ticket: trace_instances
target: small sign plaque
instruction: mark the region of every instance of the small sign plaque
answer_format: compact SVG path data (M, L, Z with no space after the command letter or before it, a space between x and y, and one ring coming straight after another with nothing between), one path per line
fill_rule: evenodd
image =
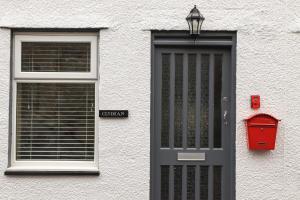
M127 118L128 116L128 110L99 110L99 117L102 118Z

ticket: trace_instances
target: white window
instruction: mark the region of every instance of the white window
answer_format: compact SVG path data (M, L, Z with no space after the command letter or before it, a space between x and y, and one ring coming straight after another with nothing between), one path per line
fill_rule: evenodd
M97 171L97 130L96 126L97 96L97 33L15 33L14 36L13 78L12 82L13 86L12 131L11 158L11 164L7 171Z

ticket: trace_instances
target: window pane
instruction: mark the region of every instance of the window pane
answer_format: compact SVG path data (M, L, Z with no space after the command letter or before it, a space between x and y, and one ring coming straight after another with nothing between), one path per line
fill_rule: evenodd
M16 126L16 154L17 160L94 160L94 145L95 109L94 105L95 101L95 85L88 83L17 83Z
M51 42L22 42L22 50L21 71L24 72L90 72L90 43Z

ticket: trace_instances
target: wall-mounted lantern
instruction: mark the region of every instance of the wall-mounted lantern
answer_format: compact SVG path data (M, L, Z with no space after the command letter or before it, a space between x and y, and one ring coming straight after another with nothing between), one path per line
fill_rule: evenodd
M196 8L196 4L192 10L191 10L189 14L186 18L187 21L189 26L190 34L191 35L196 36L200 34L202 24L205 19L198 9Z

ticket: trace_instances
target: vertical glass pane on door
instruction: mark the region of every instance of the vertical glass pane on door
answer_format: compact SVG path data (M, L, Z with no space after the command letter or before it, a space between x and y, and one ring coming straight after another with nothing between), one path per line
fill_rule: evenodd
M215 148L219 148L222 146L221 132L221 115L222 115L221 111L222 85L222 55L217 54L214 58L215 59L214 64L215 62L214 71L214 129L213 127L214 133L214 146Z
M187 166L187 200L195 200L195 166Z
M162 82L161 91L161 147L168 147L169 145L169 107L170 87L170 54L162 54L162 67L161 72L162 70L161 84Z
M187 143L187 147L195 147L195 138L196 118L196 54L189 54L188 57L188 124Z
M208 166L200 166L200 200L208 200Z
M169 198L169 166L164 165L162 166L161 167L161 200L168 200Z
M208 115L209 87L209 55L207 54L202 54L201 57L201 92L200 111L200 147L205 148L209 147L208 146Z
M181 200L182 198L182 166L174 166L174 200Z
M182 118L183 100L183 55L181 54L175 54L175 98L174 107L175 105L174 122L175 125L174 129L175 133L174 136L174 147L182 147L182 130L183 122Z
M221 194L221 185L222 179L221 181L222 173L222 167L220 166L214 166L214 178L213 183L214 181L213 186L214 186L213 193L214 200L220 200L222 199Z

